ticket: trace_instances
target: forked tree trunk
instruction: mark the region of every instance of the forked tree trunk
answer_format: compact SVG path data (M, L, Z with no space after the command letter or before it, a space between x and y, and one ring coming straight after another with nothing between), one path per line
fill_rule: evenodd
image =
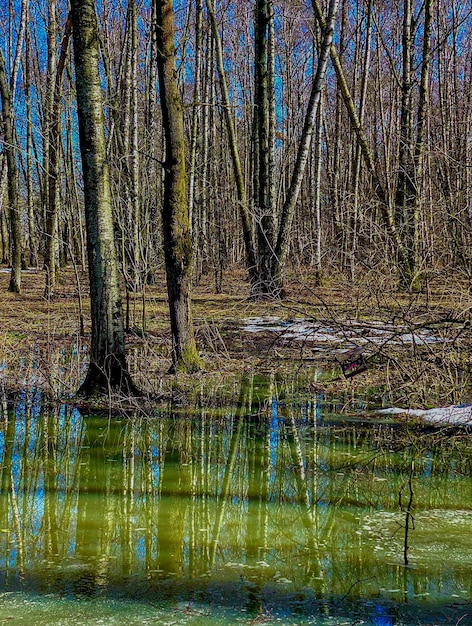
M172 337L172 370L196 371L201 365L196 348L191 311L192 247L186 184L184 129L182 104L177 82L174 47L174 21L172 0L155 0L157 9L157 41L159 88L165 138L164 191L162 215L166 275Z
M92 331L89 370L77 394L86 397L113 392L135 395L136 389L127 370L125 354L124 329L114 236L110 182L106 151L102 98L98 61L98 27L94 0L71 0L79 132L83 174L90 289Z

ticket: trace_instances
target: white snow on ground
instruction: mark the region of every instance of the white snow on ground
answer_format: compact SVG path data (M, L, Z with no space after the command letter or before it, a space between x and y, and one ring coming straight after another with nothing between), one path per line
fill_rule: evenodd
M24 273L42 273L42 271L38 268L30 268L28 269L22 269L21 272ZM0 268L0 273L11 273L11 269L9 268Z
M413 333L408 332L408 329L400 325L393 325L376 320L367 322L359 322L355 320L346 320L336 329L313 320L300 319L285 321L275 315L265 317L249 317L243 320L243 330L252 333L266 331L278 333L282 338L289 339L307 341L314 343L342 343L348 341L357 345L376 344L413 344L422 345L444 341L443 338L433 335L425 329L420 329Z
M392 415L401 414L419 417L426 422L439 425L472 425L472 405L453 405L445 407L426 410L416 409L406 409L394 407L378 410L378 414L385 414Z

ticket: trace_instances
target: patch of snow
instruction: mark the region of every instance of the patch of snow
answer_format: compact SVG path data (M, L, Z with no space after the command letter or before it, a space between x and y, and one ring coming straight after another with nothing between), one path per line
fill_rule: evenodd
M394 415L403 414L420 418L426 422L441 425L472 425L472 405L468 404L466 405L453 405L445 407L440 407L426 410L418 409L405 409L397 407L392 407L384 409L378 410L377 414Z
M377 320L366 322L360 322L356 320L346 320L339 329L334 329L316 322L316 320L299 319L295 320L282 320L276 316L268 316L264 317L249 317L243 320L243 330L252 333L266 331L279 333L281 337L288 339L307 341L315 343L344 343L348 341L358 344L413 344L422 345L444 341L444 339L421 329L414 333L410 333L407 328L390 324Z
M21 273L40 273L43 271L39 268L29 268L27 269L23 269L22 268ZM11 268L0 268L0 273L5 273L10 274L11 272Z

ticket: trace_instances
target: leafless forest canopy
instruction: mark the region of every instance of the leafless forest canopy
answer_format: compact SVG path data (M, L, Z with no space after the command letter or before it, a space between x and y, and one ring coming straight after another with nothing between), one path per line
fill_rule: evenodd
M306 0L195 0L174 0L177 77L184 109L186 184L193 241L193 280L209 274L219 283L223 271L234 263L253 267L252 286L264 282L263 292L274 291L266 278L293 264L312 268L318 277L340 271L355 278L367 267L380 266L410 289L426 276L455 271L471 282L472 150L472 4L456 0L341 0L339 7ZM23 265L46 266L52 290L57 267L72 262L79 267L86 264L82 182L76 115L75 80L67 3L62 0L2 0L0 83L3 115L0 194L1 224L0 254L2 263L12 263L12 255L21 253ZM162 216L164 139L156 57L156 4L172 8L172 3L100 0L97 4L100 32L99 43L106 135L119 266L128 288L150 280L163 262ZM288 205L303 138L312 88L321 56L329 10L336 11L333 41L312 126L308 128L307 158L293 211ZM271 253L281 259L281 267L269 269ZM236 143L231 147L231 123Z

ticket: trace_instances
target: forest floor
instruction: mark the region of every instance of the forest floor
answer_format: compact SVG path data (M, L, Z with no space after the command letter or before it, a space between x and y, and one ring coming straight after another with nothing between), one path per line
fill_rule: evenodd
M471 326L472 296L460 280L433 281L420 293L409 294L397 291L391 279L380 271L365 272L355 281L339 276L328 277L322 287L315 287L313 272L306 270L291 273L285 280L286 296L283 301L254 301L250 298L244 270L234 269L225 273L220 293L216 293L213 276L204 276L195 287L193 312L197 344L204 366L202 374L177 378L167 374L170 364L170 333L164 275L160 272L144 294L131 294L129 302L127 345L130 370L136 382L148 394L164 397L178 387L183 393L207 386L223 385L244 373L271 374L282 380L297 376L298 390L355 395L371 390L386 403L418 407L443 406L472 400L472 330ZM4 267L0 272L0 352L1 382L8 395L35 381L50 398L72 396L83 374L89 335L89 319L87 275L79 272L79 286L73 268L63 269L54 299L46 300L43 295L45 276L40 270L23 271L21 296L7 292L9 273ZM356 375L345 378L340 363L348 354L343 366L352 362L352 373L360 363ZM85 320L85 334L80 333L80 316Z

